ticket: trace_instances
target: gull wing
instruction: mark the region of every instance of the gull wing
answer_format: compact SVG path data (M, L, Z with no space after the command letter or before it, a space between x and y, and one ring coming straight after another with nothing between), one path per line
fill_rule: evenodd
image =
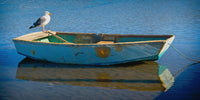
M39 18L33 25L36 27L42 25L46 20L47 19L43 16Z

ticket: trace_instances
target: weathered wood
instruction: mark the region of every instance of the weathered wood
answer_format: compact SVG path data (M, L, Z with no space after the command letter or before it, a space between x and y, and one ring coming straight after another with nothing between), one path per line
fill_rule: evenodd
M156 39L144 39L142 36L140 41L135 41L133 37L133 40L132 42L131 40L132 38L128 38L129 40L128 40L124 37L123 41L120 41L116 42L118 36L111 36L110 34L108 38L104 38L106 34L105 33L102 39L101 37L103 36L99 35L91 35L97 37L98 41L85 43L85 40L89 40L94 38L90 38L87 36L83 36L83 38L80 32L81 37L78 35L73 36L73 39L63 36L63 40L61 37L57 36L57 32L47 32L47 33L41 32L36 32L13 39L13 41L17 50L17 52L23 55L36 59L44 60L57 63L77 64L98 65L104 65L117 64L130 62L137 61L156 60L160 58L166 51L168 49L169 45L174 39L174 35L169 35L172 37L160 39L156 36L161 36L159 35L151 35L156 37L154 38ZM36 41L39 39L51 39L49 38L48 37L48 33L52 35L51 36L56 38L57 41L57 39L62 40L58 42L48 41ZM82 42L78 43L75 41L79 41L80 38ZM74 43L71 43L67 42L71 41ZM68 35L68 34L63 33L63 34ZM141 37L137 37L135 38L139 38ZM64 39L67 39L68 41L65 40Z
M97 42L97 44L113 44L115 42L111 41L101 41Z
M49 35L43 32L35 32L33 33L27 34L16 38L13 40L20 40L31 41L41 38L46 37Z

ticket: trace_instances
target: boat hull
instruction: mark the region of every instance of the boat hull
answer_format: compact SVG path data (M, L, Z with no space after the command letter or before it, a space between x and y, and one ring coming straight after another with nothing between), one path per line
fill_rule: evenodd
M39 60L43 60L52 62L57 63L78 64L99 65L106 65L115 64L126 63L130 62L139 61L156 60L160 58L162 54L166 51L169 45L165 45L169 43L168 42L164 41L154 41L148 42L150 41L136 42L115 43L105 44L77 44L57 43L42 42L34 41L27 41L18 39L14 39L14 43L18 53L27 56L27 57Z

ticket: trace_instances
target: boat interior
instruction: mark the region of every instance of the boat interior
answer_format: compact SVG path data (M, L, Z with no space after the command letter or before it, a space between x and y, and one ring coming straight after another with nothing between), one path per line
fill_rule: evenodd
M98 34L92 33L72 33L68 32L66 33L60 32L56 32L56 35L71 43L80 44L95 44L93 43L102 44L111 43L128 42L132 42L145 41L162 40L166 40L174 35L140 35L124 34L106 34L102 33ZM59 43L63 43L63 41L59 40L59 39L52 35L49 35L44 37L33 40L35 41L48 42Z

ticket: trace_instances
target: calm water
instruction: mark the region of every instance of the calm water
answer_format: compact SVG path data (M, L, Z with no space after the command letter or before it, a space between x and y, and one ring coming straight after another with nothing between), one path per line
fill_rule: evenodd
M176 37L173 43L174 46L189 57L200 60L200 0L116 0L48 0L48 2L45 0L0 0L0 74L0 99L3 100L40 100L56 100L113 100L150 100L155 99L159 100L168 99L196 99L196 100L200 99L200 77L200 64L194 64L195 62L186 59L178 54L170 47L161 59L155 62L147 62L131 63L126 65L110 66L89 66L56 64L31 60L17 54L12 39L14 38L29 33L42 30L41 28L37 28L29 30L28 28L39 16L43 15L44 11L48 11L52 13L52 17L51 21L45 28L53 31L57 31L103 33L138 34L174 34Z

